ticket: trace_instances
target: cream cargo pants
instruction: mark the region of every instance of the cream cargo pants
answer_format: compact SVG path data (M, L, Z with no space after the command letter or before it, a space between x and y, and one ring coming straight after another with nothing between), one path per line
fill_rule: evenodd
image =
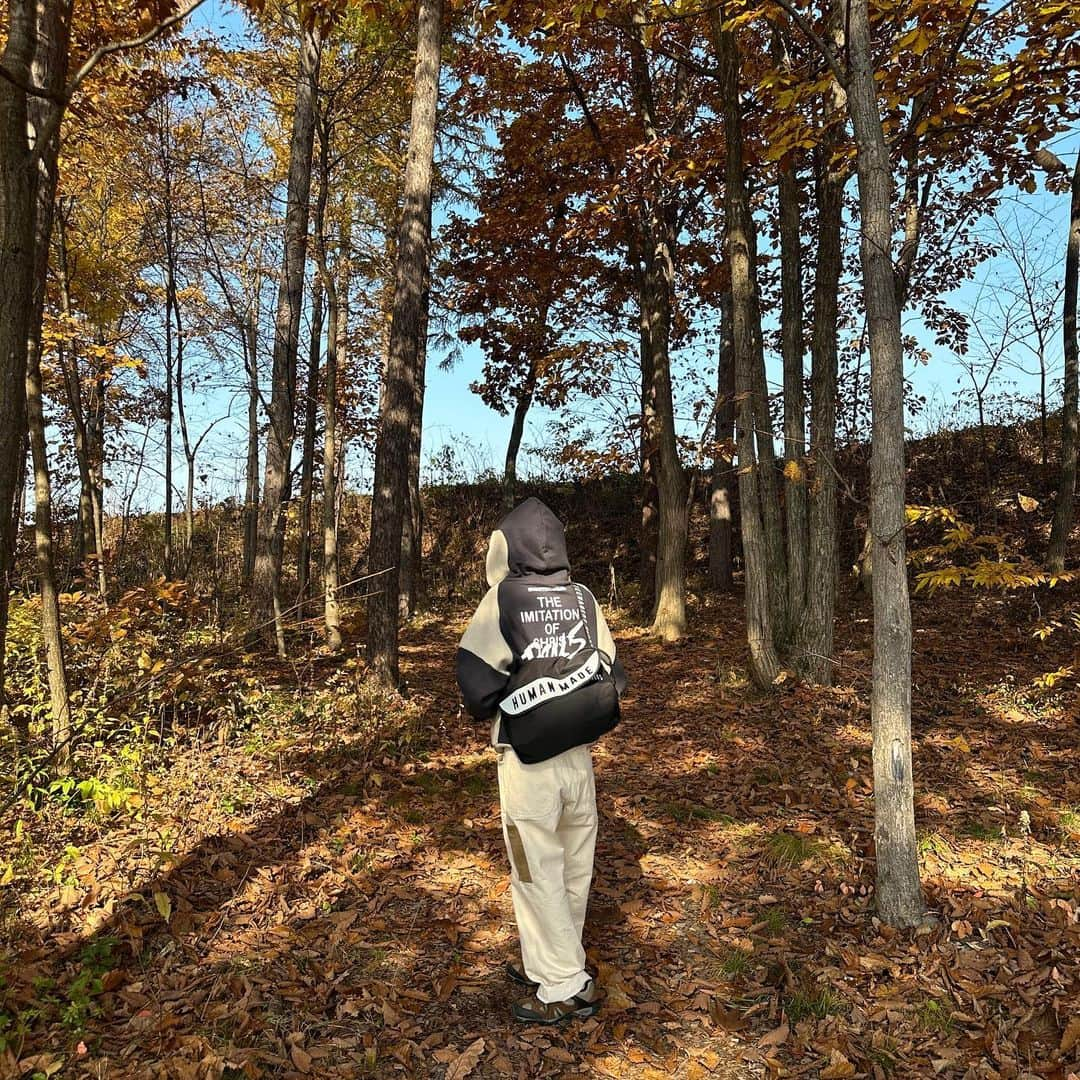
M584 988L588 980L582 936L593 869L597 819L591 748L583 745L538 764L523 764L511 748L499 749L498 775L504 837L511 864L511 893L520 939L522 964L526 977L540 985L536 996L544 1003L568 1000Z

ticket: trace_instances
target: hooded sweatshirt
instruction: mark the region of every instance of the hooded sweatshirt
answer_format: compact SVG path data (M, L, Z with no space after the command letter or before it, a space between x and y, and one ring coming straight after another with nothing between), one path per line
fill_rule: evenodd
M620 694L626 686L626 675L616 656L615 645L599 605L589 590L571 581L563 524L542 501L530 497L508 514L490 538L486 563L487 591L464 634L457 653L457 678L468 712L478 719L492 719L492 742L497 746L508 745L502 729L500 707L514 709L513 699L506 697L512 681L520 683L524 674L530 682L545 682L548 693L571 692L575 684L570 675L598 656L605 669L612 672Z

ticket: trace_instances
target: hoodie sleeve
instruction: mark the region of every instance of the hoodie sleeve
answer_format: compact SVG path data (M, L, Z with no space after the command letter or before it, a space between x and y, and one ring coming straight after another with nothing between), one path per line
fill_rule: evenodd
M617 690L620 695L625 691L628 681L625 670L621 662L616 658L616 646L602 610L598 602L594 599L596 613L597 635L597 642L599 650L610 657L612 661L612 672Z
M498 586L488 590L471 620L460 642L456 659L457 679L468 713L477 719L489 719L496 713L499 701L508 682L513 658L512 652L502 633L498 600Z

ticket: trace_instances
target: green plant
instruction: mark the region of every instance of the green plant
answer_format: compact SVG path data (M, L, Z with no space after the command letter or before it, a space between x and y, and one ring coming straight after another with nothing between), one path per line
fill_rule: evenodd
M789 869L810 861L833 863L842 861L845 853L838 845L832 845L800 834L779 830L768 837L765 845L764 858L770 863L782 869Z
M777 906L767 908L763 913L762 920L765 924L765 929L772 935L778 935L784 932L787 928L789 924L789 919L785 911L781 908Z
M916 1021L921 1028L943 1035L951 1034L954 1024L949 1007L938 999L928 998L918 1004L915 1008Z
M752 965L750 955L742 950L735 948L729 948L722 953L719 966L721 974L729 979L735 979L745 976L750 970Z
M828 1016L842 1012L842 1001L829 986L818 986L811 989L797 989L785 1001L785 1010L791 1022L795 1023L809 1019L823 1019Z

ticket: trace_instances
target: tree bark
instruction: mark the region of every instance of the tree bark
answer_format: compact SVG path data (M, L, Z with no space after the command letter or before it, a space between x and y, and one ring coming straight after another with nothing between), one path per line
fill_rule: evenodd
M308 378L305 399L305 423L302 447L297 568L297 598L299 618L304 617L311 584L311 550L312 508L317 415L319 392L319 379L324 317L324 291L320 274L316 274L312 284L311 329L308 368ZM317 220L315 227L316 236L321 234L323 223Z
M640 574L639 606L642 620L651 622L654 616L656 603L656 575L659 509L658 500L656 447L658 442L654 396L654 380L651 342L646 317L647 303L639 302L641 387L640 458L642 481L640 543ZM641 273L640 296L644 297L647 282Z
M878 912L892 926L917 926L926 912L919 877L914 815L911 739L911 622L906 563L905 513L904 378L900 314L892 256L892 179L889 154L880 116L872 57L868 0L851 0L849 9L850 67L847 104L855 136L861 223L861 256L871 359L872 439L871 480L871 526L873 534L873 575L874 645L871 708L872 719Z
M404 179L403 206L396 251L394 293L388 360L377 435L371 529L368 557L369 572L380 575L370 583L373 594L369 603L367 645L369 663L376 678L385 685L398 685L398 618L402 525L409 494L409 454L424 329L424 297L430 253L431 204L442 29L442 0L419 0L416 61L408 153Z
M420 581L423 519L420 484L423 415L426 385L426 374L429 316L429 292L430 282L426 280L423 294L419 351L414 389L414 406L410 422L408 457L408 502L403 515L401 558L401 576L399 582L399 614L402 619L410 619L416 608Z
M87 412L83 401L82 380L80 376L78 359L73 347L70 351L62 343L58 349L58 362L62 376L74 433L74 449L80 480L79 515L79 548L83 562L93 561L96 568L103 564L104 552L100 548L94 508L91 440ZM57 274L62 314L71 318L71 304L65 218L61 212L56 218L57 244ZM100 589L100 572L97 574Z
M709 576L711 587L728 591L733 585L732 514L730 482L733 471L732 459L719 448L713 458L709 510ZM736 408L735 386L734 349L732 330L731 294L726 292L721 299L719 324L720 330L715 436L718 448L730 443L734 436Z
M254 302L252 308L246 312L243 329L245 367L247 379L248 405L247 428L247 446L245 472L245 494L243 516L243 583L250 586L253 575L258 536L259 489L259 429L261 408L258 369L258 323Z
M300 36L299 67L290 143L284 252L275 323L269 414L262 502L259 513L257 550L253 578L254 610L259 621L273 622L278 654L284 657L286 652L281 612L281 577L287 508L291 482L291 459L295 430L297 355L306 255L316 101L322 44L317 30L303 29Z
M1077 472L1078 408L1080 398L1080 344L1077 331L1078 286L1080 282L1080 153L1071 181L1070 227L1066 251L1063 302L1063 336L1064 370L1061 448L1061 476L1054 514L1048 552L1048 566L1051 572L1060 573L1065 569L1066 550L1074 519Z
M27 95L18 83L29 85L36 40L36 5L23 0L10 0L7 38L0 61L14 80L0 79L0 505L3 515L0 530L0 709L7 712L4 690L4 658L10 585L14 568L14 514L26 428L26 386L27 348L34 280L34 226L37 177L30 158L27 135L28 110Z
M734 31L723 28L719 11L713 15L714 46L719 66L726 149L725 200L727 252L731 278L735 394L737 403L736 440L737 444L741 533L743 552L746 615L751 677L758 686L771 687L781 670L774 639L773 611L770 596L770 565L762 513L759 467L755 445L755 400L761 396L755 391L756 348L754 330L756 315L756 286L753 270L753 228L744 171L742 120L739 96L739 55Z
M41 603L41 621L49 689L52 740L55 764L62 769L70 757L71 715L53 545L51 490L44 414L41 369L42 326L58 174L59 134L57 130L44 149L39 163L34 242L34 291L28 345L26 385L28 433L34 474L35 512L35 553ZM34 83L54 93L61 91L66 80L70 24L55 5L43 5L39 12L38 38L33 68ZM34 98L28 105L33 130L39 131L47 124L50 105L45 98Z
M503 507L508 511L513 507L516 496L517 472L517 461L523 436L526 417L531 406L536 384L536 361L534 356L531 361L527 374L515 404L505 459L503 479Z
M327 293L328 309L327 349L324 376L324 418L322 515L323 553L324 626L327 647L332 651L340 649L342 643L340 609L337 593L339 586L338 535L337 522L338 482L337 453L338 369L343 358L347 331L349 284L349 236L347 224L343 224L342 241L338 256L338 277L336 282L332 279L325 258L325 251L320 239L320 267Z
M826 129L814 158L817 210L817 250L814 280L811 364L810 462L806 593L796 633L796 669L802 678L825 686L832 683L835 666L832 659L838 570L837 477L835 458L837 411L838 353L837 336L839 282L842 265L842 230L843 196L846 174L834 155L843 133L837 121L847 104L844 92L835 79L826 93L825 110ZM838 53L844 41L838 24L833 33L833 45Z
M800 187L792 155L780 161L778 183L781 277L781 327L784 401L785 525L787 584L788 591L786 609L791 637L795 634L802 618L807 588L808 505L805 471L806 439L804 373L803 312Z

